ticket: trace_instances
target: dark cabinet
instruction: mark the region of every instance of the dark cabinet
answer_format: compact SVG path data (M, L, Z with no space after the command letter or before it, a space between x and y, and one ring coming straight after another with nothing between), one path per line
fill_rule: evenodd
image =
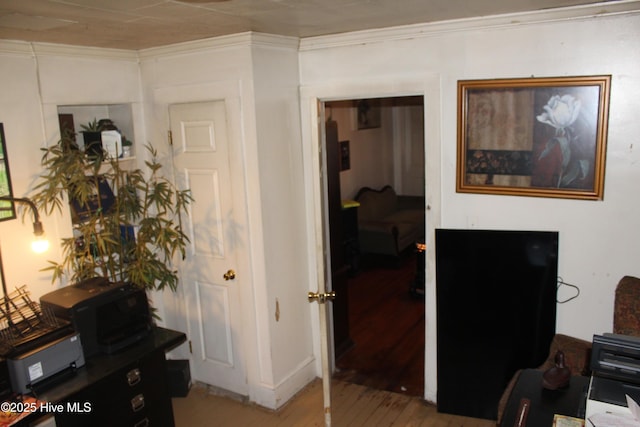
M186 336L182 333L161 328L155 328L149 337L129 348L113 355L99 355L88 359L86 365L78 370L74 376L41 394L40 399L61 405L64 409L55 415L57 427L115 426L124 427L174 427L172 403L168 385L166 351L178 345L186 340Z
M172 408L166 380L166 364L164 352L155 352L124 367L83 390L68 397L65 402L67 411L56 416L57 427L94 426L164 426L169 427L174 426Z

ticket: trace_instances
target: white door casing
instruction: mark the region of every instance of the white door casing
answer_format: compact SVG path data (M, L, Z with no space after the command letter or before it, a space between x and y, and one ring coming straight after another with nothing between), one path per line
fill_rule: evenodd
M307 178L306 188L310 222L308 230L311 267L309 277L312 289L316 283L325 283L325 254L317 248L322 247L324 229L323 208L324 195L317 183L322 179L322 171L320 167L320 148L323 142L320 126L324 126L319 105L326 101L363 98L420 95L424 97L424 116L425 144L424 151L425 171L425 195L428 208L426 212L426 290L425 367L425 399L432 402L437 401L436 364L435 277L435 229L442 225L441 204L441 102L441 79L439 75L425 74L422 79L414 80L375 79L371 80L362 79L318 84L313 83L300 89L303 157ZM317 371L320 375L323 370L322 361L324 349L321 343L322 328L321 321L313 322L314 352L317 361Z
M189 209L189 235L191 242L187 257L182 266L182 277L188 326L188 334L192 350L192 379L243 395L248 395L245 354L242 347L242 318L240 300L243 272L238 270L238 252L243 245L238 221L234 217L229 151L228 123L225 100L170 105L169 111L173 144L172 148L177 185L190 189L194 200Z

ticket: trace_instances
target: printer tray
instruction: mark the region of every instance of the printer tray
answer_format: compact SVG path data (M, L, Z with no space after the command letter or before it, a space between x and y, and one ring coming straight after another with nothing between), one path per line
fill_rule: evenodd
M630 383L626 383L622 381L599 377L592 377L591 387L589 395L589 399L620 406L627 407L626 395L629 395L635 402L640 402L640 385Z

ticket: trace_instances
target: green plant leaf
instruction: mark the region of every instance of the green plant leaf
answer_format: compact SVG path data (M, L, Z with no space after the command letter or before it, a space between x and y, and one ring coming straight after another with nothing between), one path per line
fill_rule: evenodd
M64 136L58 144L43 149L42 165L44 170L34 188L33 201L50 215L55 209L62 213L70 200L74 200L82 206L98 206L89 211L83 221L74 225L74 237L63 238L61 243L62 260L58 262L52 261L45 271L52 272L52 282L67 277L72 283L98 276L105 277L112 281L127 281L150 290L161 290L167 287L175 291L179 282L178 272L171 266L173 257L177 252L184 258L189 240L182 230L181 218L193 200L189 190L179 190L162 175L162 166L157 160L157 151L150 145L146 146L152 160L145 161L146 170L137 169L129 170L123 169L117 159L89 159L79 150L73 149L68 139ZM106 180L115 192L113 203L107 206L98 184L101 179ZM138 229L134 239L124 239L121 233L121 225Z

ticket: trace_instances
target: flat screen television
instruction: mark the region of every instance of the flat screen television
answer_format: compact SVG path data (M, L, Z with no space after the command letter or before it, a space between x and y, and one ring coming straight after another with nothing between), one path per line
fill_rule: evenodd
M436 236L437 368L437 404L439 412L456 414L479 418L496 419L499 398L517 369L537 367L546 359L551 341L555 333L558 248L558 233L550 231L525 231L437 229Z

